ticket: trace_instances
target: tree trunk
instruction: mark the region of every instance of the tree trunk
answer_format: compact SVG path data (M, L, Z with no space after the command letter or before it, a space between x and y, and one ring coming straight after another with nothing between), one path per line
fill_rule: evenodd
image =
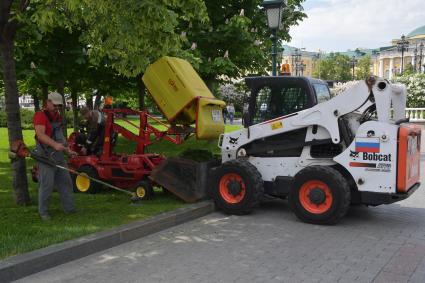
M59 94L61 94L63 103L63 107L61 108L62 126L63 132L66 139L68 137L67 132L67 128L66 109L66 101L64 91L64 82L63 80L59 80L57 83L57 89Z
M34 110L36 111L40 111L40 102L37 94L34 90L32 97L34 102Z
M73 124L74 132L77 132L78 130L78 108L77 110L78 97L77 93L75 90L71 89L71 100L73 115Z
M136 77L138 89L138 94L139 110L143 110L145 106L144 100L145 96L145 92L146 88L144 83L142 79L143 73L140 74L136 76Z
M14 59L13 40L5 36L5 32L1 33L0 47L3 64L3 75L5 91L5 99L7 119L7 124L9 141L9 145L18 140L23 140L20 115L19 101L18 97L19 97L16 78L16 68ZM13 172L13 188L14 190L16 203L20 205L25 205L29 204L30 200L28 189L28 184L26 172L26 165L25 158L19 158L11 160L11 164Z
M42 98L43 105L47 99L48 95L48 85L42 85L41 87L42 95L41 100Z

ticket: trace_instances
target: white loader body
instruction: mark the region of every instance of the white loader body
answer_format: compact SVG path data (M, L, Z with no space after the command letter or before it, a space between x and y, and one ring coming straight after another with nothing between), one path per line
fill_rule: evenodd
M222 163L241 158L247 159L249 163L256 167L264 182L274 182L280 177L296 177L301 170L311 166L328 166L336 168L345 168L337 170L343 171L347 182L351 182L352 191L387 194L384 198L371 201L366 200L368 195L363 195L362 203L375 205L383 203L391 203L387 196L392 197L397 194L406 194L411 188L415 189L419 186L420 130L416 127L409 124L402 124L405 117L406 97L406 87L398 85L394 85L381 78L373 78L372 80L359 82L353 87L331 99L305 110L250 126L241 130L225 134L221 137L219 142L222 152ZM276 135L297 130L307 128L304 144L301 155L293 157L260 157L250 155L246 148L250 143ZM326 141L342 147L342 152L330 158L319 158L311 156L311 145L321 141ZM344 138L342 131L347 132L351 139Z

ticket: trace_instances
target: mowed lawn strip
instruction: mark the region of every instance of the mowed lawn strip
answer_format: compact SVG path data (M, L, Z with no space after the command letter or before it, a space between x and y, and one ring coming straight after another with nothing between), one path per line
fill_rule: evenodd
M144 202L140 205L132 205L128 195L111 190L106 190L95 195L83 194L74 194L76 204L79 210L78 214L68 215L64 214L61 207L58 193L54 192L50 202L50 213L53 219L48 222L41 221L37 212L37 184L32 182L30 172L34 161L28 158L27 163L28 180L31 199L31 204L25 207L15 205L12 184L12 175L10 163L8 156L8 137L6 128L0 128L0 245L0 259L41 248L92 233L109 229L135 220L144 219L157 214L177 209L186 204L172 196L164 195L160 189L156 189L154 199ZM187 149L208 149L217 154L220 152L216 141L198 141L194 138L190 138L181 145L175 145L167 141L162 141L149 147L147 151L163 154L167 156L176 156ZM134 149L134 144L120 137L116 148L116 152L124 152L131 153ZM30 148L34 148L34 130L23 130L24 141ZM226 126L226 131L232 131L240 128L239 125Z

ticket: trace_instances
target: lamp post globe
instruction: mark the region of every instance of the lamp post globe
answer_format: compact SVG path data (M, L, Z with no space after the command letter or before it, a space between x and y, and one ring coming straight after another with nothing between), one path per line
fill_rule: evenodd
M277 51L276 45L278 40L277 35L277 31L279 30L282 19L282 12L283 8L287 6L287 0L264 0L262 4L265 10L267 16L267 20L268 26L272 32L271 38L272 42L272 75L275 76L277 75L276 61Z

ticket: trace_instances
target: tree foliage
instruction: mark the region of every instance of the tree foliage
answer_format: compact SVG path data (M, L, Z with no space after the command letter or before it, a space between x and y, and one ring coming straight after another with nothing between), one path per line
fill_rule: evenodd
M348 56L337 53L332 53L326 58L318 60L313 73L315 77L319 77L325 80L344 81L349 81L352 77L350 64L349 63L350 59Z
M371 56L369 55L365 55L358 60L357 65L355 71L356 77L358 80L362 80L365 79L371 75L371 69L372 65L371 60Z
M187 36L186 48L192 47L194 57L198 59L200 75L208 82L224 77L231 78L239 78L251 74L265 74L266 70L271 68L271 59L270 52L271 46L270 33L265 14L261 7L262 0L205 0L207 10L210 21L204 22L182 23L180 27L182 34ZM278 33L279 40L290 40L289 31L290 27L296 24L306 16L302 11L301 3L305 0L290 0L284 14L282 29Z
M106 0L66 0L67 7L74 16L74 21L78 21L82 29L81 41L87 44L89 57L94 64L107 64L120 73L128 77L134 77L143 72L148 65L163 55L177 54L180 50L182 39L176 28L181 21L186 22L196 19L202 22L207 20L204 3L200 0L187 0L183 1L173 0L146 0L142 1L128 0L124 1Z

